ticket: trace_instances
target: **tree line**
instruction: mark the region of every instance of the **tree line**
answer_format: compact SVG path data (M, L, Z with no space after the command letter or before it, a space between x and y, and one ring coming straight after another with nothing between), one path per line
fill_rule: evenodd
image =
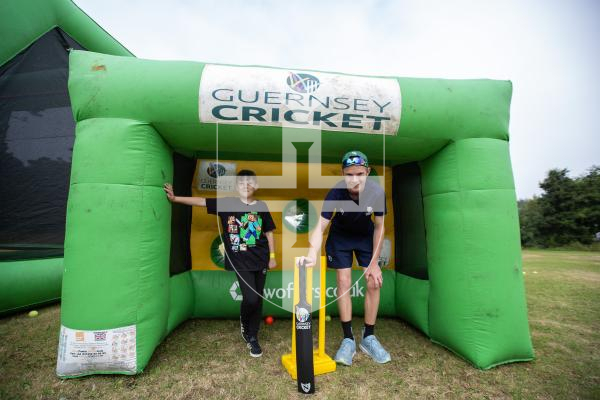
M588 245L599 239L595 236L600 230L600 166L593 166L583 175L573 178L569 177L569 169L554 169L549 171L546 177L540 184L543 193L530 199L518 200L521 238L522 245L526 247L558 247L576 244Z

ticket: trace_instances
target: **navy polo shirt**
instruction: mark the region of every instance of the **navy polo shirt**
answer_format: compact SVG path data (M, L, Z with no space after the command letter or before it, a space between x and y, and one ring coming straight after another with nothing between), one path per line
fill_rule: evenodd
M367 179L364 190L360 193L358 201L351 198L344 180L340 181L328 193L323 204L321 216L331 221L330 235L340 234L346 236L349 234L353 236L362 235L368 236L372 239L374 228L374 224L372 220L372 215L379 216L383 216L387 211L386 204L385 193L382 187L372 179Z

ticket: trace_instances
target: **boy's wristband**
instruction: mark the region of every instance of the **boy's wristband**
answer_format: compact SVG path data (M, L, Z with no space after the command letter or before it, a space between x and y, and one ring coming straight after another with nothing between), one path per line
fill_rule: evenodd
M275 259L276 257L275 253L273 252L271 253L270 254L270 259Z

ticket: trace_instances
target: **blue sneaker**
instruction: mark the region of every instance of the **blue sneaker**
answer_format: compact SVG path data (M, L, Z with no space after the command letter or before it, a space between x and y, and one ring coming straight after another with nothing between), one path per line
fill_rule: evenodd
M356 345L354 340L348 338L344 338L341 343L340 347L336 354L335 359L336 363L348 366L351 366L353 358L356 353Z
M360 341L361 342L359 346L362 351L369 356L376 362L380 364L383 364L391 361L391 357L389 353L385 350L375 336L376 335L370 335Z

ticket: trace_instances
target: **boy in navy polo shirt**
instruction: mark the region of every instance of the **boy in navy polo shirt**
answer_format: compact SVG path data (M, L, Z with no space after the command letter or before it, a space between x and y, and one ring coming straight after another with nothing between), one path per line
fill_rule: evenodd
M352 316L352 305L349 291L352 285L351 269L354 254L359 265L364 269L367 286L367 293L365 299L365 319L360 349L372 358L375 362L383 364L391 360L389 353L385 350L374 335L374 330L378 309L383 278L378 262L382 246L384 229L384 216L386 212L385 191L376 183L367 179L371 170L366 155L358 151L352 151L345 154L342 160L342 173L345 178L329 191L324 202L319 222L311 237L311 248L306 258L307 266L314 265L327 226L331 224L326 244L327 266L336 270L338 294L338 306L344 337L335 358L337 363L350 366L356 350L351 324Z

